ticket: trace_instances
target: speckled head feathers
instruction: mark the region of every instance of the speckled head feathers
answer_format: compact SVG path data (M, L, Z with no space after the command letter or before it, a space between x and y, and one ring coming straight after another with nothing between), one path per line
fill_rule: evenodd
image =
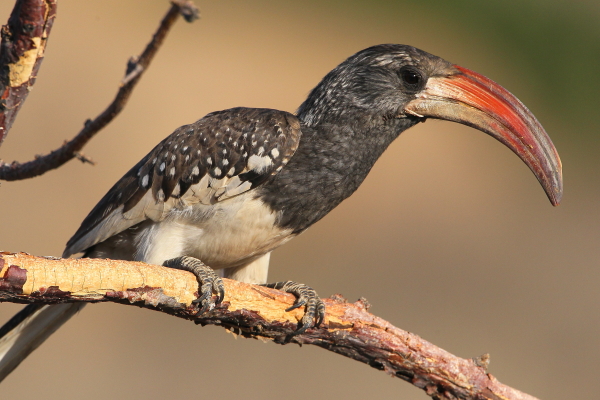
M309 126L346 118L352 114L390 116L397 115L403 104L411 100L415 92L414 88L406 87L401 76L403 69L411 67L418 70L422 77L422 86L430 76L447 75L457 72L451 64L443 59L411 46L394 44L382 44L365 49L351 56L326 75L323 79L311 92L307 99L299 108L297 113L300 120Z

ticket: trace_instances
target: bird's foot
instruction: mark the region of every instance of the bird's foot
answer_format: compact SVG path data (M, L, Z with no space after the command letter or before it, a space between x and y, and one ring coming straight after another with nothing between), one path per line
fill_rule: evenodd
M292 335L297 335L302 333L311 327L317 327L323 322L325 314L325 305L314 289L306 285L291 281L287 281L283 282L279 282L261 285L263 286L284 291L285 292L293 294L297 297L296 303L285 311L290 311L299 307L306 306L304 315L301 321L301 326Z
M197 315L201 315L210 309L213 304L212 299L212 295L213 291L217 293L217 298L213 305L221 303L224 297L224 285L222 280L213 269L207 266L197 258L186 256L182 256L171 259L165 261L162 265L167 267L187 271L193 273L197 278L199 285L198 291L199 295L197 299L192 302L195 304L200 304L200 308Z

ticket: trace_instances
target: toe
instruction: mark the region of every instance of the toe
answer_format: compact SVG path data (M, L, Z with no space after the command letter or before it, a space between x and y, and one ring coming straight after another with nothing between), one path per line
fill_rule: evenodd
M265 286L281 290L295 295L297 299L294 305L286 309L286 311L290 311L305 306L305 313L301 321L301 326L291 335L297 335L304 332L311 327L317 327L323 322L325 314L325 306L324 304L314 289L306 285L290 281L289 281L263 285Z
M191 257L184 256L165 261L163 265L168 267L192 272L196 277L199 284L198 293L198 298L191 303L201 305L197 315L203 314L212 308L213 306L222 302L225 293L223 281L216 273L213 269L207 266L198 259ZM213 303L212 298L213 291L217 293L217 299Z

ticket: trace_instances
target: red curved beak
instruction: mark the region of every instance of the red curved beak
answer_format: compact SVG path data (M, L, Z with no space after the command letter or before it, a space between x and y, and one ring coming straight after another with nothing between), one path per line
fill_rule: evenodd
M404 109L405 113L421 117L427 117L452 121L473 127L492 136L507 146L525 162L533 172L544 189L553 206L559 205L562 195L562 165L558 154L550 138L535 117L515 96L493 81L468 69L454 65L459 73L444 77L430 77L424 90L417 94L417 98L407 103Z

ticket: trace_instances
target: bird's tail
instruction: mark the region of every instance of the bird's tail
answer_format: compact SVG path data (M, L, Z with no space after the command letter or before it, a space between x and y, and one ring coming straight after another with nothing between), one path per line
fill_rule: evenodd
M27 306L8 321L5 325L0 328L0 382L13 370L33 351L40 345L65 322L85 306L86 303L67 303L55 305L45 305L31 304Z

